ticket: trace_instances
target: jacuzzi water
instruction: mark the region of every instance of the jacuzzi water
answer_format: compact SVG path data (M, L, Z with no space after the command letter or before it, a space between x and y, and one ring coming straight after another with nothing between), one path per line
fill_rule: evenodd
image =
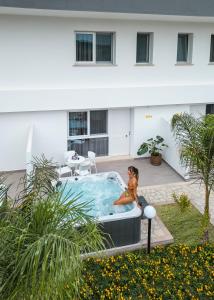
M101 174L85 176L86 177L77 177L76 179L68 180L63 180L61 188L63 191L63 195L72 194L71 199L75 194L75 196L80 194L78 201L79 203L86 202L90 204L87 207L87 213L92 216L97 218L98 217L112 215L116 213L122 213L127 212L133 209L134 207L133 203L126 205L113 205L113 202L120 197L121 193L124 191L124 187L121 183L117 176L113 173L101 173Z

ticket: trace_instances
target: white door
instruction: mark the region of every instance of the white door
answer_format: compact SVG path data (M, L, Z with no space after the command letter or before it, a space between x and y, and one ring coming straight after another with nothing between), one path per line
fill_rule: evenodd
M109 145L109 155L129 155L130 151L130 109L113 109L108 111L108 123Z

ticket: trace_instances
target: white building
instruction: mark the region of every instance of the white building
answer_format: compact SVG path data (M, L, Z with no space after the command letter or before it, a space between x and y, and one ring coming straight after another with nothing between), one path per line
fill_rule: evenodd
M155 0L107 0L39 0L35 1L13 0L8 1L0 0L0 128L1 132L0 153L0 171L26 169L26 152L31 151L29 136L32 136L32 152L34 156L44 153L46 157L62 162L64 151L71 147L84 154L90 149L103 156L129 155L136 158L137 149L143 141L158 134L163 136L170 147L164 153L165 160L182 175L177 153L170 129L169 123L173 113L188 112L198 114L205 114L207 104L212 104L207 108L213 110L214 96L214 0L178 0L161 0L159 6Z

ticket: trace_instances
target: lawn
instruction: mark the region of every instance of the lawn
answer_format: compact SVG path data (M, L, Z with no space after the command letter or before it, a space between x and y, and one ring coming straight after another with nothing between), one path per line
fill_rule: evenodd
M168 229L174 238L175 244L182 243L189 245L195 245L201 242L201 228L200 223L201 225L202 216L200 212L192 205L186 212L180 212L179 207L175 204L170 204L168 205L156 206L157 213ZM210 242L214 242L214 226L210 224L209 228Z

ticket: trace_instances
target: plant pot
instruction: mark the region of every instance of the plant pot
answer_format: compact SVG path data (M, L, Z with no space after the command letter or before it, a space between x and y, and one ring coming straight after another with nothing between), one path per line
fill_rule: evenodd
M157 166L161 165L162 161L162 155L160 154L158 155L151 155L150 159L150 163L155 166Z

